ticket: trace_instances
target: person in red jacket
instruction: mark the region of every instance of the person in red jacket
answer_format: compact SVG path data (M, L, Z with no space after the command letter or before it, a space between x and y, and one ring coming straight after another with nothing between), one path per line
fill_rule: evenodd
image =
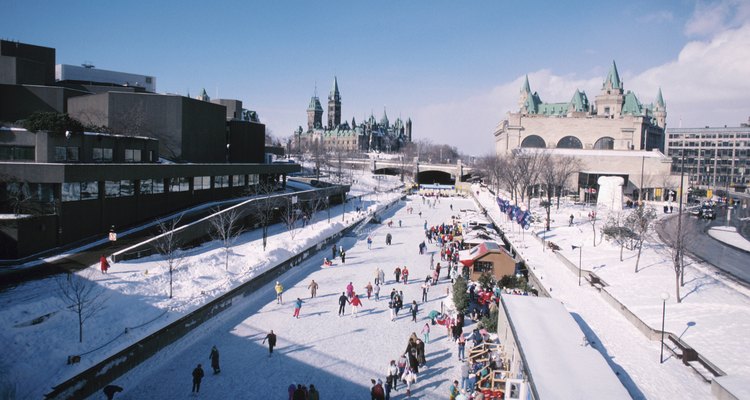
M105 256L105 255L102 254L100 258L100 266L102 273L104 273L106 274L110 266Z
M362 303L357 294L355 293L354 293L349 303L352 305L352 311L351 315L355 318L357 314L359 309L362 304Z

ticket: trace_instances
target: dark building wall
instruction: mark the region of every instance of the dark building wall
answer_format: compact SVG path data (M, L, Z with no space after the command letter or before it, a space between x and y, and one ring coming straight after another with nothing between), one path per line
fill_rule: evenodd
M0 258L7 259L13 259L24 255L36 253L55 246L57 233L57 217L49 215L48 215L11 220L5 220L0 223Z
M238 100L230 99L215 99L210 101L213 103L222 105L226 107L226 120L236 119L240 119L242 116L242 101Z
M182 101L182 160L195 163L213 163L226 162L227 157L226 138L226 106L184 97L179 97Z
M229 161L233 163L264 163L265 133L265 125L246 121L228 121L227 126L229 133L230 148L229 151L230 154Z
M69 89L51 86L7 85L0 84L0 120L12 122L26 118L35 112L39 111L44 112L55 112L62 113L67 112L67 100L73 97L82 96L88 93Z
M53 85L55 80L55 49L46 47L26 44L15 42L0 40L0 56L16 59L16 63L0 62L0 83L43 85ZM6 81L2 80L12 75L14 76L14 81ZM10 68L16 69L12 72Z

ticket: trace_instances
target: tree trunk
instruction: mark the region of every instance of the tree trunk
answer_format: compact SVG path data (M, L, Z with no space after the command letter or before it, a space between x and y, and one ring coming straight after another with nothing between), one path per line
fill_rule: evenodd
M621 243L620 254L620 260L622 263L623 259L623 253L624 243L625 242Z
M638 273L639 271L638 269L639 265L639 261L641 256L642 246L642 242L638 244L638 250L636 262L635 267L635 273Z
M225 270L228 271L229 252L229 251L229 247L225 248Z
M82 311L79 307L78 315L79 323L79 343L82 343L83 327Z
M171 299L173 296L173 269L171 264L170 262L169 271L169 276L170 280L169 285L169 298Z
M596 221L592 222L593 236L593 246L596 247L596 233L595 222Z
M679 274L677 274L676 277L676 297L677 303L681 303L679 278Z

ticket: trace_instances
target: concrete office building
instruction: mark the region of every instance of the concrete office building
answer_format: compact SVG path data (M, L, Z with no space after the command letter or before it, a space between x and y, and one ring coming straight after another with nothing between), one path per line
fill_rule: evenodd
M147 92L156 93L156 78L152 76L113 71L98 69L93 66L88 64L81 66L62 64L55 65L55 81L60 82L78 83L86 85L106 86L108 85L141 88Z
M684 153L684 172L691 187L742 192L746 190L746 175L750 175L750 118L747 122L738 127L671 128L667 129L667 155L672 158L672 174L680 174L682 170L682 158Z

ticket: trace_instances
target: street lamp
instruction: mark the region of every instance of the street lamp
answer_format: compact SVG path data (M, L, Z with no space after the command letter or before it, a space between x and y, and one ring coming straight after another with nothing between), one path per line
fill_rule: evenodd
M662 325L661 332L661 346L660 363L663 363L663 359L664 339L665 316L665 312L666 302L669 298L669 293L665 292L662 292L660 296L663 301Z
M582 253L582 245L576 246L577 245L572 245L572 250L579 249L579 260L578 279L578 286L581 286L581 273Z

